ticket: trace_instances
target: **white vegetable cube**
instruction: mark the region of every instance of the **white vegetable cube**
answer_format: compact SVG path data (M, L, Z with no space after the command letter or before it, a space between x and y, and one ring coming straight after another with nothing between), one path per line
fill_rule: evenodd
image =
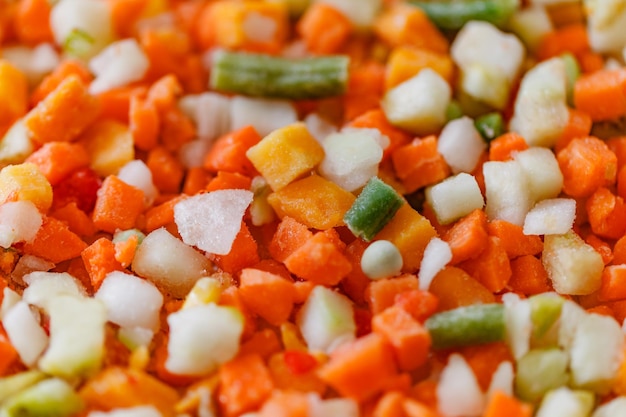
M176 374L193 375L206 375L213 371L220 365L233 358L238 352L244 324L244 317L237 309L230 307L224 307L211 303L206 305L200 305L184 309L169 315L167 320L170 328L170 335L168 343L168 355L165 366L168 371Z
M528 352L530 347L530 339L532 330L531 309L530 302L526 299L520 299L518 295L513 293L508 293L503 295L502 300L505 306L505 319L507 331L507 341L513 354L514 358L518 360Z
M93 298L77 297L70 295L59 295L49 302L50 327L50 345L38 363L40 369L45 372L57 376L67 378L90 376L99 370L105 353L105 335L106 309L102 302Z
M42 216L38 209L31 201L25 200L8 202L0 205L0 246L7 248L11 246L14 242L31 242L35 237L43 222Z
M116 88L125 86L133 82L141 80L147 71L150 65L149 59L143 51L138 43L135 39L125 39L111 44L96 56L89 61L89 68L96 76L89 87L90 94L98 94Z
M23 279L28 285L23 294L23 300L30 304L49 311L49 304L53 299L62 294L78 297L86 296L85 289L78 279L67 273L62 273L35 271L24 276Z
M568 351L570 350L577 328L587 314L585 310L580 305L573 301L569 300L564 300L561 310L558 333L558 343L560 347Z
M604 53L620 53L626 45L626 31L623 30L626 25L626 9L622 0L585 0L584 3L587 14L587 30L591 47L595 52Z
M298 121L298 116L295 107L290 101L286 100L256 98L240 96L235 96L230 100L231 105L230 110L231 130L238 130L251 124L259 134L263 137L275 130L289 125Z
M2 324L6 332L11 343L17 352L21 360L25 365L30 366L34 365L39 357L45 349L48 343L48 337L28 305L25 301L19 301L5 312L2 318Z
M455 119L446 124L439 136L437 143L437 149L451 169L453 173L466 172L470 172L474 170L482 154L486 150L487 145L480 134L475 127L472 119L466 116L461 118Z
M451 54L454 61L461 70L461 90L477 100L499 109L504 108L507 104L511 86L519 71L525 55L524 47L519 39L514 35L502 32L490 23L481 21L470 21L462 28L451 47Z
M601 405L596 409L592 415L592 417L612 417L617 416L626 415L626 397L622 396L619 396Z
M563 176L556 158L555 154L549 149L541 147L533 147L515 154L514 158L520 165L527 179L532 200L536 202L544 199L557 197L561 192L563 185Z
M566 387L561 387L547 393L544 397L534 417L587 417L590 413L593 407L595 400L593 392L578 390L573 390Z
M433 70L426 68L414 76L386 92L381 104L386 116L390 123L419 135L423 135L437 132L444 124L446 120L446 110L451 98L451 89L446 80Z
M114 33L109 3L99 0L61 0L56 3L50 12L50 24L56 43L71 52L85 58L93 56L114 39Z
M537 146L552 147L562 132L569 120L569 113L567 105L567 79L564 62L559 56L539 64L526 73L521 83L514 107L514 115L510 123L511 130L519 133L530 146Z
M348 191L352 192L365 185L369 179L376 175L378 171L378 164L382 159L383 151L371 129L360 129L346 132L337 133L329 135L322 143L325 155L319 167L321 175Z
M208 258L170 234L166 229L160 228L147 235L137 249L131 268L140 276L149 280L166 292L177 298L184 298L198 279L206 275L212 269L212 265Z
M482 414L485 403L485 399L477 380L472 370L463 357L463 356L457 353L453 353L449 357L447 365L442 370L436 391L440 412L444 417L467 416L478 416Z
M478 184L474 176L467 173L460 173L426 189L426 200L433 210L439 223L445 225L453 222L470 213L476 209L482 209L484 205L484 200Z
M572 227L575 219L576 211L576 201L572 199L560 198L554 199L546 199L536 204L528 213L525 219L523 229L524 234L529 235L537 235L566 234Z
M553 30L553 25L549 15L543 5L538 4L534 4L530 7L527 7L516 11L509 19L508 26L524 43L529 50L535 51L545 35Z
M497 219L504 220L517 225L523 225L524 220L533 203L530 193L529 185L521 165L515 160L508 161L492 161L486 162L483 166L483 172L485 184L486 204L486 214L490 220Z
M328 288L321 286L315 286L299 313L298 324L302 335L310 350L329 353L342 344L356 338L356 328L353 307L348 298Z
M559 294L580 295L590 294L600 289L602 272L604 267L601 255L585 242L574 232L570 230L568 233L560 235L547 235L544 239L544 250L542 254L542 262L552 282L554 288Z
M107 275L96 293L95 298L101 300L106 308L108 320L122 327L139 327L158 331L160 310L163 304L163 295L152 283L136 276L119 271L114 271Z
M623 357L624 341L624 335L620 326L614 318L595 314L586 314L576 328L570 350L570 367L574 386L592 390L603 393L607 393L611 387ZM601 352L597 351L601 346Z

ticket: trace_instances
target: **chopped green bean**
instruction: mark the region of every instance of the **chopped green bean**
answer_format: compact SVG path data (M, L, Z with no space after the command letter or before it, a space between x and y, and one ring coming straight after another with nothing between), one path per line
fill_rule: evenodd
M439 313L432 316L424 323L432 338L432 346L436 349L474 345L505 340L505 327L504 306L500 304L477 304Z
M419 1L412 0L410 3L423 9L430 19L439 27L443 29L454 30L460 29L464 24L471 20L483 20L498 25L506 23L509 18L519 7L519 0L488 0L440 1Z
M211 88L221 91L261 97L295 99L311 99L335 96L343 94L347 88L349 58L345 56L331 56L297 59L290 59L261 54L239 53L224 51L219 51L214 54L211 68L210 81Z
M483 138L486 142L490 142L494 139L503 134L505 129L505 123L501 114L497 112L492 112L479 117L475 121L475 126Z

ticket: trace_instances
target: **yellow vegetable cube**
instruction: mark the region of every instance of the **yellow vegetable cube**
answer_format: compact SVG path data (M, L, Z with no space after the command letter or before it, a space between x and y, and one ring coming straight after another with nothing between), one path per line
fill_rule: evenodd
M47 179L39 170L36 165L29 163L7 166L0 171L0 204L5 202L14 201L30 201L43 213L47 212L52 203L53 197L52 187Z
M392 88L416 75L424 68L431 68L445 79L448 83L452 84L454 73L454 64L451 58L447 55L434 52L426 49L405 46L401 46L393 49L389 57L385 77L385 85L386 89Z
M28 107L28 81L26 76L17 68L5 60L0 60L0 96L7 98L0 101L0 133L7 128L16 120L26 114Z
M92 126L81 136L80 140L84 145L90 157L90 166L97 174L103 177L110 175L116 175L121 167L134 159L134 145L133 138L127 126L118 122L111 120L103 120L96 123Z
M303 123L296 123L276 130L264 138L257 144L249 149L246 154L254 166L263 176L274 191L279 190L295 180L307 174L324 159L324 149L309 132Z
M374 240L387 240L393 243L399 250L403 259L403 272L415 272L419 267L426 247L430 240L438 234L427 218L423 216L415 210L408 204L404 204L398 211L392 219L374 238Z
M289 216L308 227L323 230L343 224L343 217L356 198L353 194L341 188L336 184L317 175L313 175L294 182L268 196L268 202L274 209L279 217Z

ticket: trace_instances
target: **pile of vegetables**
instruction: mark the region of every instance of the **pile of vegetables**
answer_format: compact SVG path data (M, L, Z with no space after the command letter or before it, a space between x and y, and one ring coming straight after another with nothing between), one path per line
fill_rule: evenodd
M74 417L242 416L251 417L601 417L626 415L626 202L626 1L620 0L4 0L0 5L0 417Z

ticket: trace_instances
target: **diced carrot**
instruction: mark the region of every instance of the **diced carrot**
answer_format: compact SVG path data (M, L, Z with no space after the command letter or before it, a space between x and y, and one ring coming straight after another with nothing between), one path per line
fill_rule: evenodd
M590 115L585 112L575 109L568 109L569 115L568 122L557 141L554 148L555 152L557 153L563 149L575 138L583 138L589 136L593 123Z
M220 295L219 304L236 308L244 317L244 329L242 337L244 340L252 336L257 330L257 326L256 321L252 313L244 302L237 286L231 286L223 290Z
M613 259L612 264L626 264L626 236L622 236L622 237L618 239L615 243L613 247Z
M476 257L459 264L460 267L468 272L488 289L494 293L502 291L506 286L512 274L509 259L499 237L489 236L485 249Z
M593 234L589 234L589 235L585 237L585 242L594 248L602 257L603 263L606 265L610 263L613 259L613 252L610 245L606 242Z
M489 145L489 161L506 161L512 159L515 153L521 151L528 149L528 145L525 139L520 135L514 132L507 132L494 139Z
M543 242L539 236L524 234L522 227L503 220L492 220L487 224L488 235L498 237L508 256L510 259L525 255L535 255L540 253L543 248Z
M77 206L76 202L71 202L66 205L59 208L50 213L50 216L62 221L66 223L71 231L78 235L83 237L92 236L96 231L96 229L91 218L82 210Z
M577 57L590 50L590 46L586 26L582 23L578 24L572 24L558 28L542 37L537 53L539 60L545 60L568 52L573 54Z
M281 351L282 349L281 343L275 331L269 328L265 328L254 333L251 337L241 344L238 352L238 356L242 356L255 353L259 355L266 360L274 354Z
M93 78L88 68L81 61L70 59L60 61L62 62L39 83L31 95L30 101L32 106L34 106L42 100L58 87L65 79L71 76L75 76L87 86Z
M483 417L500 417L504 416L511 417L531 417L533 413L533 407L529 404L523 402L516 398L506 394L499 390L494 392L486 406L486 408Z
M356 239L347 246L344 254L352 266L351 270L343 279L340 284L341 288L350 299L358 305L363 305L365 302L365 291L370 282L370 280L363 272L361 268L361 259L364 252L368 245L367 243L360 239Z
M163 112L176 106L177 98L182 94L183 89L179 81L176 76L172 74L163 76L153 83L150 87L147 94L147 101L152 102L159 112Z
M383 394L380 399L377 400L375 407L372 413L372 417L406 417L407 415L404 410L404 403L405 397L402 393L395 391L391 391Z
M296 25L296 30L298 34L304 41L309 51L315 54L330 54L338 52L352 31L352 25L350 21L342 12L331 6L323 3L313 3L305 12Z
M282 277L268 272L250 268L246 268L241 271L239 291L243 301L251 311L260 316L274 326L278 326L287 320L291 313L293 307L295 295L295 290L293 282Z
M148 151L152 149L158 144L160 121L160 116L154 103L146 98L139 94L133 94L130 98L128 110L128 116L129 128L132 135L135 146L141 150Z
M64 80L33 109L24 118L24 124L34 141L41 144L54 141L70 141L74 139L92 123L99 115L99 102L89 94L85 85L77 76L71 75Z
M147 210L145 214L145 223L144 227L146 232L150 232L157 229L168 225L174 222L174 206L179 202L186 198L184 195L180 195Z
M99 93L96 96L100 105L100 117L102 118L115 120L121 123L128 124L129 118L130 105L132 97L138 94L145 94L146 88L142 86L130 85L115 88Z
M78 392L88 407L103 410L112 410L118 408L125 408L143 405L153 405L163 416L170 417L175 416L174 406L179 399L179 395L175 388L171 387L154 377L140 370L117 367L108 367L87 381Z
M425 405L432 409L436 409L438 404L437 397L437 388L438 382L434 379L427 379L419 382L413 386L411 394L412 394L412 397L420 403Z
M394 304L402 308L410 314L416 320L422 323L437 311L439 301L431 292L419 290L410 290L397 294L394 299Z
M44 42L53 43L54 41L52 31L50 25L50 17L51 5L45 0L20 0L15 17L15 25L16 33L20 42L29 45L34 46Z
M429 291L437 297L439 301L438 310L443 311L452 309L463 306L484 303L491 303L495 302L495 298L492 292L476 279L460 268L448 266L438 273L430 284Z
M220 409L225 416L238 416L243 413L255 410L268 398L269 398L274 387L270 373L261 356L257 354L250 354L243 356L238 356L222 365L219 370L220 387L217 397Z
M193 140L196 136L196 130L194 125L190 118L186 115L177 107L173 107L161 112L160 117L160 124L159 128L160 132L160 142L166 149L172 152L179 150L183 145Z
M452 254L452 258L449 264L454 265L467 260L478 257L488 247L487 219L486 214L481 209L477 209L459 220L444 234L443 239L449 244Z
M233 172L219 171L216 176L209 181L205 188L205 191L211 191L227 189L239 189L250 190L252 181L250 177L244 175L237 172Z
M347 92L344 96L343 101L343 118L346 123L363 114L368 111L380 108L380 103L384 90L385 66L377 62L372 61L367 63L350 68L350 74Z
M258 417L309 417L309 413L310 403L308 394L292 390L275 390L272 394L270 398L264 403L258 413Z
M426 329L405 310L401 307L396 305L390 307L375 315L372 320L372 330L382 336L390 343L393 348L399 369L405 371L411 371L422 365L427 361L431 343L430 335Z
M294 302L296 304L301 304L305 302L308 298L311 292L316 285L316 284L310 281L295 281L294 286L295 291ZM287 272L289 274L288 269Z
M387 61L387 65L385 81L385 88L388 90L416 75L423 69L430 68L451 84L454 80L454 64L450 56L424 48L405 46L398 46L392 50Z
M407 274L399 277L387 278L370 282L365 292L365 298L371 312L374 315L380 313L393 305L397 296L405 292L417 290L419 287L418 278L414 275Z
M5 373L9 368L19 357L17 350L13 346L10 341L4 329L0 323L0 375L5 375Z
M611 185L615 182L617 173L617 157L602 140L594 137L587 137L573 139L566 147L557 154L557 159L564 178L563 192L573 197L586 197L590 195L600 187Z
M144 208L144 193L137 188L127 184L114 175L110 175L104 181L99 191L95 206L92 214L92 218L95 226L99 229L113 234L117 229L124 230L132 228L135 226L138 217Z
M25 161L35 164L48 180L52 186L56 185L73 171L76 169L88 166L89 162L89 157L84 147L78 143L56 142L48 142L29 156Z
M438 417L439 415L434 409L429 407L422 403L409 398L404 400L403 406L407 417Z
M600 187L590 196L586 203L586 207L589 223L594 234L603 237L613 239L617 239L624 235L626 231L626 205L621 197L614 195L608 188Z
M241 228L233 242L231 250L227 255L211 255L210 259L225 272L233 274L245 268L250 267L258 263L260 259L258 253L258 246L246 224L242 221Z
M428 220L408 204L403 204L388 224L374 237L374 240L389 240L397 247L401 254L403 259L403 266L402 270L405 272L415 272L419 267L426 247L431 238L436 235L436 231Z
M80 255L87 245L79 236L72 232L65 223L52 217L45 217L43 222L36 235L33 241L25 244L23 248L24 253L34 255L50 261L54 263L57 263L71 259Z
M184 175L184 168L179 160L173 154L163 147L157 146L149 151L146 163L152 173L155 186L163 193L179 193Z
M617 167L620 171L626 164L626 136L617 136L606 140L606 144L607 144L610 150L614 152L617 158Z
M28 80L25 74L19 69L8 61L0 58L0 90L8 99L0 101L0 134L3 134L11 125L15 121L26 113L28 109Z
M253 126L246 126L238 130L229 133L217 139L210 150L204 158L204 167L211 172L224 171L243 174L241 175L253 176L258 174L256 170L246 155L247 150L258 143L262 139Z
M378 17L375 23L375 33L386 42L392 46L407 45L428 49L440 53L448 53L448 41L441 33L422 10L402 3L396 3L391 6Z
M321 380L317 374L318 364L317 359L305 350L300 350L288 349L286 346L285 350L274 355L270 358L268 363L272 377L275 383L276 388L292 390L310 393L314 393L323 394L327 389L326 383ZM301 368L296 372L294 372L295 360L301 360L305 357L308 364L301 363L295 366Z
M145 0L108 0L112 23L116 33L122 38L130 37L134 34L136 22L140 17L149 3Z
M83 250L81 254L82 259L89 274L92 287L97 291L107 274L114 271L121 271L125 268L115 259L115 244L109 239L104 237L97 240L88 247Z
M280 222L275 232L269 245L269 253L277 261L282 262L292 253L314 235L305 225L286 215Z
M123 268L127 268L132 262L134 258L137 248L139 244L139 240L137 236L133 234L123 241L115 242L115 251L114 258Z
M360 401L367 400L384 388L388 381L396 376L397 372L392 349L380 335L373 333L349 343L344 344L334 351L329 362L323 365L318 374L322 379L342 395Z
M604 268L602 276L602 284L600 289L599 298L602 301L614 301L626 298L626 265L619 264L621 265L610 265Z
M306 241L286 258L284 263L290 272L301 278L315 283L321 285L336 285L350 272L352 265L339 248L329 238L326 234L318 232Z
M460 352L463 356L475 375L480 386L483 391L487 391L493 375L500 364L505 361L513 363L514 359L508 345L503 342L494 342L483 345L464 347Z
M551 287L549 282L549 278L541 260L531 255L523 255L511 260L511 277L508 283L509 288L514 292L523 294L528 296L545 292L550 291Z
M618 395L626 395L626 361L622 359L617 370L614 381L612 390ZM624 354L624 352L621 353Z
M194 195L200 192L205 190L209 182L212 178L211 174L206 171L203 167L192 167L187 170L184 181L183 186L182 193L188 195Z
M602 70L588 74L584 74L576 80L574 90L574 100L575 108L588 114L593 121L611 120L616 119L626 114L626 71L620 70Z
M408 144L411 140L411 135L404 131L390 124L386 117L384 112L379 108L365 112L349 122L349 126L357 128L371 128L379 130L384 135L390 139L390 143L383 153L383 160L389 158L393 151L399 147Z
M440 181L446 178L450 172L446 162L437 150L437 140L436 136L432 135L422 139L416 138L410 143L406 145L399 147L392 153L391 157L396 174L402 181L408 194L420 188Z
M579 54L578 59L580 65L581 71L585 74L593 73L599 71L603 70L605 66L605 62L604 58L601 54L591 51L587 51Z

